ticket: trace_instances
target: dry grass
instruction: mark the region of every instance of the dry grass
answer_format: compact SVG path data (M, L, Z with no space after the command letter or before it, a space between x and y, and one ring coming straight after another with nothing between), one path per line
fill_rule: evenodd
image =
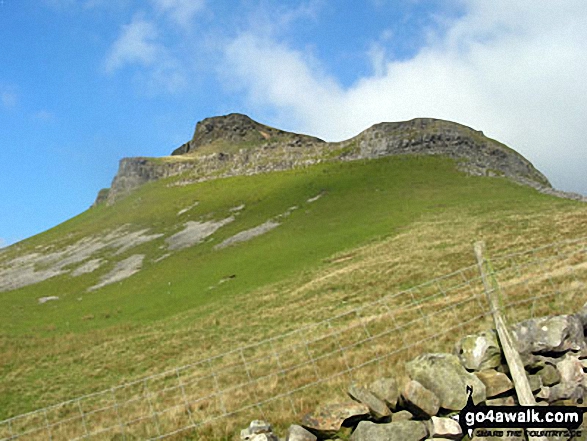
M26 348L13 355L39 361L51 355L70 359L70 363L87 363L89 377L98 380L119 363L149 366L143 374L163 373L105 391L0 425L0 438L39 428L22 439L48 439L47 420L53 439L71 439L94 433L91 439L146 439L194 425L199 429L179 432L169 439L229 439L252 418L267 418L281 431L319 403L344 399L344 390L351 381L365 382L379 375L403 376L403 362L424 351L450 351L458 337L491 326L475 266L413 289L401 290L473 264L472 242L480 238L486 239L490 256L510 253L509 257L492 259L511 320L542 314L570 312L569 306L583 303L587 270L585 242L549 247L526 254L510 254L581 235L587 230L587 207L579 205L563 212L505 216L498 223L490 215L474 217L452 212L433 215L394 236L332 257L318 270L235 299L228 305L209 304L206 311L188 312L138 331L105 335L99 332L92 336L100 344L90 344L79 354L79 336L65 336L58 347ZM9 374L17 378L27 366L24 362Z

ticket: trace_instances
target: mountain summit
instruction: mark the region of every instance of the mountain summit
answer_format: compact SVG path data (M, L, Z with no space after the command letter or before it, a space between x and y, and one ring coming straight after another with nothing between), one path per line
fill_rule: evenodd
M275 141L287 141L291 137L292 133L287 132L264 125L253 120L246 115L238 113L231 113L230 115L207 118L197 123L193 138L188 142L173 151L172 156L179 155L193 152L203 145L210 145L218 142L236 144L261 142L270 140ZM296 135L302 139L313 142L324 142L320 139L304 135Z
M384 156L403 155L437 155L452 158L460 170L470 175L503 177L545 192L554 192L546 177L521 155L505 145L487 137L482 132L454 122L430 118L418 118L401 122L385 122L376 124L352 138L341 142L330 143L311 136L284 131L260 123L243 114L233 113L227 115L207 118L197 123L192 139L174 150L170 156L159 158L126 158L121 160L120 167L110 189L101 190L94 205L106 201L110 205L144 183L181 174L185 176L185 183L238 175L246 175L297 168L327 161L372 159Z

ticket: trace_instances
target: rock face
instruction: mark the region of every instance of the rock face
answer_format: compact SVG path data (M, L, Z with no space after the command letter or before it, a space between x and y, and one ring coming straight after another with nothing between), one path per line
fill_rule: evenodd
M457 159L466 159L465 170L475 175L500 175L516 180L525 179L550 188L548 180L527 161L524 157L500 143L484 136L483 133L453 122L429 118L417 118L409 121L391 123L387 122L374 125L351 140L357 142L362 157L369 158L400 154L419 154L442 155Z
M456 159L461 170L469 174L487 176L502 176L560 197L577 198L577 195L569 195L553 190L547 179L522 156L500 143L486 137L482 133L457 123L429 118L419 118L404 122L376 124L353 138L339 143L328 143L318 138L284 131L261 124L242 114L233 113L228 115L208 118L198 122L192 139L173 151L171 156L162 158L126 158L121 160L118 172L110 188L100 192L94 205L105 202L111 204L144 183L189 172L189 182L222 177L289 169L325 161L370 159L397 154L441 155Z

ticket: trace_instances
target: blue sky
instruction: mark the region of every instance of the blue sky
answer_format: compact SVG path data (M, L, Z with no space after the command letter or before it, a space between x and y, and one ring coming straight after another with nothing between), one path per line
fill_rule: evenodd
M360 2L333 0L281 1L273 0L0 0L0 246L10 244L49 228L89 208L100 188L109 186L122 156L164 156L191 137L196 122L206 117L238 111L264 123L333 140L347 139L377 122L403 120L421 116L449 119L474 127L518 150L543 171L557 188L587 194L585 136L587 97L587 26L587 4L583 1L487 0L367 0Z

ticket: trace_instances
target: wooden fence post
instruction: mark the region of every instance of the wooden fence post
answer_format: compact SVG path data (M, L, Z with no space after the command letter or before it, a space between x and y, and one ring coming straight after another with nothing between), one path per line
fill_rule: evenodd
M500 291L498 283L487 269L487 263L484 257L485 246L484 242L480 241L474 244L474 249L487 298L501 345L514 385L518 399L519 404L523 406L535 406L536 402L527 378L523 363L516 349L499 306L499 299ZM530 441L547 440L543 437L528 437Z

